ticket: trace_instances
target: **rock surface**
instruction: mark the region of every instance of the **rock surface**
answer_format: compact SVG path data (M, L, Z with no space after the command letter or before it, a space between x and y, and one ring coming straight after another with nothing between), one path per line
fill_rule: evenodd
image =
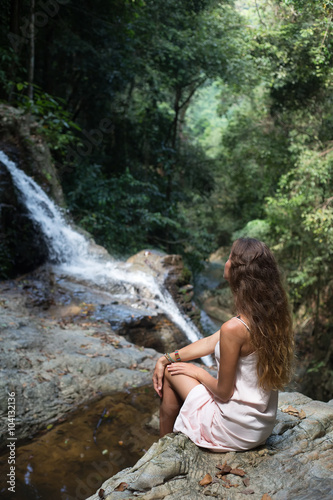
M30 302L23 288L28 285L24 280L19 288L10 288L10 282L1 283L0 304L1 323L0 344L1 361L0 378L0 413L2 417L0 427L0 447L4 446L7 435L7 406L8 392L15 391L16 415L16 424L15 435L18 440L28 436L56 421L77 406L102 394L108 394L151 383L153 369L159 354L153 349L137 346L115 333L107 320L95 320L89 317L89 304L68 305L66 313L62 318L59 313L54 317L50 314L42 314L43 307L50 308L50 304L46 303L41 291L40 309Z
M168 290L172 297L179 307L182 312L189 317L198 328L201 329L200 316L200 310L193 301L193 286L189 284L191 280L191 273L184 265L183 258L179 255L170 254L165 254L159 251L154 250L144 250L130 257L127 262L132 265L133 270L138 270L155 277ZM179 346L179 339L176 339L175 346L172 346L172 350Z
M254 500L327 500L333 498L333 405L313 400L299 393L280 393L277 421L271 436L262 447L246 452L212 453L196 447L184 434L169 434L153 445L134 467L123 470L105 482L97 492L88 500L142 499L146 500L159 499L177 500L185 498L194 500L212 497L228 500L242 500L248 495ZM246 472L244 476L229 474L225 477L230 483L215 476L220 472L216 466L226 463L234 469L240 469ZM210 474L213 481L203 487L199 484L206 474Z

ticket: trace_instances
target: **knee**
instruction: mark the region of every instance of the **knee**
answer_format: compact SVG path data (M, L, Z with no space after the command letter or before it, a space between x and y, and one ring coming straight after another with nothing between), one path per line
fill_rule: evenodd
M172 379L172 377L167 367L168 365L165 367L164 374L164 380L168 381L170 383Z

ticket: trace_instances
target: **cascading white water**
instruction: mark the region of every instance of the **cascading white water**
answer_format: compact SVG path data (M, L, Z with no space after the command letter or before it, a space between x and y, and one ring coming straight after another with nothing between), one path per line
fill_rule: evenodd
M192 322L186 319L180 312L177 306L166 289L160 287L154 277L139 271L132 271L129 265L124 263L101 259L100 255L92 250L86 238L71 228L62 215L58 207L48 197L38 184L17 167L4 153L0 150L0 161L7 167L33 222L40 227L48 247L50 263L53 265L55 272L65 274L101 287L107 290L110 283L123 283L132 286L126 288L126 293L137 295L137 289L144 289L150 296L149 300L164 312L174 324L180 328L191 342L198 340L202 335ZM211 356L205 356L202 361L209 366L213 364Z
M55 263L72 261L77 257L86 255L88 250L88 243L83 236L73 230L66 224L60 211L53 202L48 197L38 184L17 167L4 153L0 151L0 161L6 166L12 177L15 185L19 191L21 199L28 211L34 223L40 226L48 247L50 262Z

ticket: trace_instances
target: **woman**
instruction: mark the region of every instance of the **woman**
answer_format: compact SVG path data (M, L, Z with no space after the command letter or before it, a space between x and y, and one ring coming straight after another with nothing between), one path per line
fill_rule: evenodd
M293 356L293 340L292 321L287 299L274 256L265 244L253 238L240 238L234 242L229 258L225 265L224 277L229 283L234 299L237 316L224 323L219 331L208 337L199 340L173 353L167 353L157 361L153 378L155 390L161 398L160 419L160 435L179 431L187 435L196 445L219 452L247 450L264 443L272 431L276 417L278 393L290 379ZM187 362L215 352L219 375L215 379L205 369Z

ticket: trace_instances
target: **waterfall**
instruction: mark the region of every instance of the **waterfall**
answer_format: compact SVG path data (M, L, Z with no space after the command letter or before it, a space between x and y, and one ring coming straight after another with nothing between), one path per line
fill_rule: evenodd
M158 283L154 277L143 272L131 270L131 266L123 262L112 261L111 257L107 260L91 248L89 241L69 226L60 210L35 181L18 168L4 153L0 150L0 160L6 167L12 176L13 182L19 192L20 198L26 207L29 214L34 223L40 227L48 247L49 255L49 261L57 275L61 274L73 277L81 281L87 282L92 286L97 285L107 291L111 285L118 285L122 293L126 292L132 294L133 298L137 298L138 291L143 290L151 303L164 312L171 321L181 329L191 343L197 340L203 336L192 322L183 316L168 291ZM209 366L213 364L210 355L203 358L205 364Z

